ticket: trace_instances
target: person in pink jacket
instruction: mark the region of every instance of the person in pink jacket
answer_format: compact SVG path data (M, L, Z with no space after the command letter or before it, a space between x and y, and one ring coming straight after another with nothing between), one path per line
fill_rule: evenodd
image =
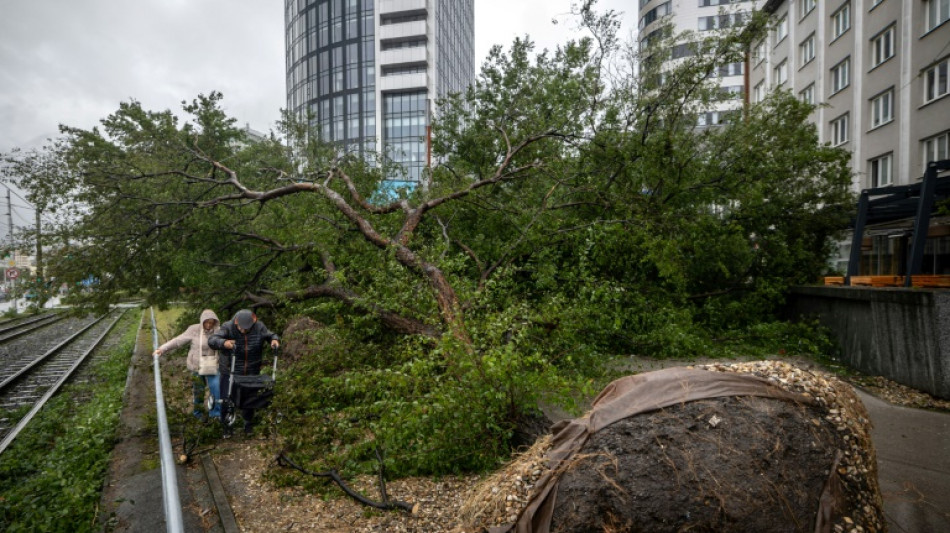
M186 345L190 345L187 358L186 365L193 375L193 396L194 408L193 415L197 418L202 419L204 414L201 408L204 403L206 385L210 392L214 405L208 412L208 418L220 418L220 387L218 371L218 351L208 346L208 338L219 330L220 322L214 311L206 308L201 314L199 323L191 325L180 335L170 340L157 348L153 354L156 357Z

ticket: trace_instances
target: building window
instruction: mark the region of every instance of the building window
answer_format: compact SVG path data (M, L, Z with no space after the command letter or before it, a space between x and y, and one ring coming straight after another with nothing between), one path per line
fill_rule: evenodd
M697 117L697 126L701 127L716 126L723 124L727 121L732 112L730 111L709 111L711 112L700 113Z
M669 15L672 11L671 6L671 2L668 1L648 11L639 21L639 29L641 30L664 16Z
M427 44L427 38L422 38L420 39L416 39L405 41L387 41L381 42L380 47L381 51L386 51L407 48L425 47Z
M785 39L788 34L788 19L786 13L779 21L775 29L774 40L774 44L776 45L780 42Z
M780 85L787 82L788 76L787 60L783 60L775 67L773 72L775 85Z
M871 9L875 8L875 7L880 4L885 0L871 0Z
M892 26L874 37L871 42L872 54L872 68L877 66L895 55L894 39L895 37L895 26Z
M851 27L850 8L850 3L847 3L832 14L833 28L833 38L836 39L846 32Z
M893 103L894 91L893 88L875 97L871 101L871 125L872 129L888 123L893 120Z
M421 181L426 163L426 119L427 97L426 91L409 93L383 94L383 132L386 154L389 161L394 162L405 171L405 177L408 181L417 182Z
M747 13L739 12L738 13L699 17L698 22L698 27L699 31L706 31L727 28L741 25L747 17Z
M813 33L808 37L799 45L800 57L800 65L804 65L815 59L815 34Z
M738 100L742 98L744 94L744 85L732 85L730 86L721 86L720 91L719 100L722 101L734 100Z
M892 166L893 158L892 154L888 154L869 160L869 166L870 184L872 188L880 187L892 184Z
M758 66L761 62L765 60L767 55L767 45L765 40L761 40L756 46L754 51L754 55L755 65Z
M926 26L928 32L950 19L950 0L926 0Z
M817 0L802 0L800 4L800 18L804 18L806 16L812 11L813 11L817 4Z
M765 93L764 81L760 81L753 89L752 102L756 103L763 102Z
M412 74L425 73L427 68L425 64L412 64L408 65L382 66L382 76L392 76Z
M849 141L849 114L845 114L831 121L831 137L833 146L839 146Z
M922 141L924 168L931 162L943 160L950 158L950 132L945 132L941 134Z
M832 80L832 95L846 88L850 83L850 57L835 65L831 70Z
M806 88L799 92L799 97L802 102L807 104L814 105L815 103L815 84L813 83L806 87Z
M741 62L737 63L731 63L725 64L713 69L707 74L707 78L735 76L739 76L744 74L744 63Z
M946 58L934 66L927 70L925 77L925 104L948 94L948 67L950 67L950 58Z
M750 0L698 0L698 7L706 7L732 4L746 1ZM650 1L648 0L640 0L641 8Z

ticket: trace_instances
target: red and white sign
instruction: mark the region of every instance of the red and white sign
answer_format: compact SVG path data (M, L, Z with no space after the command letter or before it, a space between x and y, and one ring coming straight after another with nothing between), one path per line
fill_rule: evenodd
M7 279L9 279L13 280L18 278L20 273L20 271L16 268L7 268L5 271L5 275Z

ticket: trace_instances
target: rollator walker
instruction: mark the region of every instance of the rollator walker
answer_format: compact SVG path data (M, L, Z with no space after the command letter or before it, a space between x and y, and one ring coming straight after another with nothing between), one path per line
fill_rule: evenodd
M222 411L227 406L227 415L222 421L229 429L237 421L239 409L262 409L268 407L272 403L276 381L279 348L273 350L274 354L272 369L272 374L244 375L234 375L236 358L233 354L228 356L231 358L230 371L230 378L227 393L223 395L220 401L222 405ZM213 399L208 399L209 407Z

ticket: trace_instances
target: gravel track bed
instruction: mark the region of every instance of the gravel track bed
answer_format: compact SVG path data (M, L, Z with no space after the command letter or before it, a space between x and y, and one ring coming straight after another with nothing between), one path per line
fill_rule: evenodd
M55 323L50 326L39 329L27 335L0 345L0 381L14 374L30 363L38 356L46 352L79 330L96 320L92 315L80 318L69 318Z

